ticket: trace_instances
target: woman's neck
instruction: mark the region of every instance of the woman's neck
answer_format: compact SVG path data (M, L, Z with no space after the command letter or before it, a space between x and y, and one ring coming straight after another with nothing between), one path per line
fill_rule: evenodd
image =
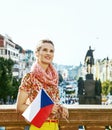
M44 63L38 62L39 65L46 71L49 65L50 64L46 64Z

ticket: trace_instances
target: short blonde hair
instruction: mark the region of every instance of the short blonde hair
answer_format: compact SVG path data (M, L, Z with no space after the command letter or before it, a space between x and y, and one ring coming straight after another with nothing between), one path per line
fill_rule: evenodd
M36 47L36 48L35 52L39 51L41 48L42 44L47 43L48 43L54 46L54 44L51 40L45 39L42 40L41 39Z

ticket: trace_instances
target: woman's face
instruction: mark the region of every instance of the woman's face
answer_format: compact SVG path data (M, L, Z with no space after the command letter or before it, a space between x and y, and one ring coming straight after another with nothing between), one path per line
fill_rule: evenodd
M52 62L54 55L54 46L52 44L48 43L42 43L40 50L36 52L36 56L38 57L38 62L41 64L50 64Z

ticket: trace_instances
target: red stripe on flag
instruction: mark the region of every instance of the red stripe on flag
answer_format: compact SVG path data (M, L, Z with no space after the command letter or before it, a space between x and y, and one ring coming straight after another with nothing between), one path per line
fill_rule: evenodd
M31 124L32 124L37 127L40 128L42 125L46 120L50 114L52 110L52 108L54 104L52 104L47 106L46 106L42 108L40 108L40 110L35 116L31 122Z

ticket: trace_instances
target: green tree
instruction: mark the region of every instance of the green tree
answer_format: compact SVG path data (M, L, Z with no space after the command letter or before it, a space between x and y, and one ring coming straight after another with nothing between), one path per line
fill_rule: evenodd
M15 77L13 77L13 83L10 90L11 95L9 96L11 96L13 101L17 99L18 88L20 84L21 80L22 79L18 79Z
M110 81L108 79L106 82L105 80L102 84L102 94L106 96L107 95L110 93Z
M111 94L109 95L112 95L112 81L110 81L109 84L109 91L107 91Z
M13 79L12 74L12 68L14 64L14 62L10 59L6 59L2 57L0 57L0 99L4 99L3 100L5 104L7 100L7 97L10 93L10 89L12 85L13 81L12 83L12 77Z

